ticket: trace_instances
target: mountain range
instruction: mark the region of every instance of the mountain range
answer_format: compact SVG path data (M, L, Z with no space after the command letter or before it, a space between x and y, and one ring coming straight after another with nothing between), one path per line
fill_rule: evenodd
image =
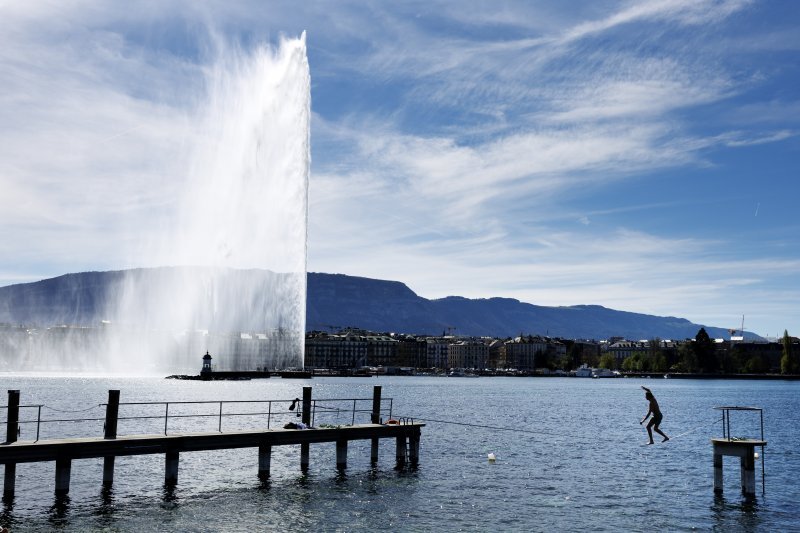
M507 337L529 334L576 339L605 339L616 336L634 340L655 338L668 339L693 338L702 326L714 338L729 338L728 329L693 323L683 318L658 316L615 310L596 305L540 306L508 298L471 299L455 296L436 299L427 299L418 295L402 282L364 278L339 274L307 273L307 330L335 331L349 326L374 331L439 335L444 333L457 335ZM36 325L42 327L61 324L94 325L105 319L109 296L130 271L73 273L35 282L0 287L0 323ZM136 276L163 278L164 270L178 267L136 269ZM242 271L241 276L251 280L254 270ZM268 271L261 271L265 277L276 275ZM755 334L745 333L748 338L759 338Z

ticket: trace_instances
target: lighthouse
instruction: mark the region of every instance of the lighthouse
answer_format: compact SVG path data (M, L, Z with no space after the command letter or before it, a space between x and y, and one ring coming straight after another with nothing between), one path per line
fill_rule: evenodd
M200 375L202 380L212 380L212 367L211 362L212 358L207 350L207 352L203 357L203 363Z

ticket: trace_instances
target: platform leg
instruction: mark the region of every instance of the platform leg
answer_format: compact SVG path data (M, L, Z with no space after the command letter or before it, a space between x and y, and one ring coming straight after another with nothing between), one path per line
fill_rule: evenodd
M67 458L56 459L55 468L55 491L57 495L63 495L69 492L71 469L71 459Z
M6 463L4 469L4 486L3 497L8 498L13 497L15 490L16 463Z
M409 435L409 459L412 466L416 466L419 461L419 451L420 435Z
M165 458L165 483L168 485L172 485L176 484L178 480L179 464L179 452L175 450L166 451Z
M379 445L380 439L374 437L371 441L371 453L370 457L372 465L378 463L379 453Z
M722 455L715 451L713 456L714 478L714 482L713 489L715 493L723 493L723 462Z
M404 466L406 461L406 435L396 437L396 456L397 466L400 467Z
M741 469L741 475L742 493L747 496L755 496L755 466L754 449L750 448L740 459Z
M301 446L301 457L300 461L301 465L301 471L305 472L308 471L310 462L310 445L307 443L303 443Z
M109 487L113 485L114 472L115 464L115 456L104 456L103 471L103 480L102 482L104 487Z
M271 456L271 445L259 445L259 464L258 475L260 479L264 480L270 478Z
M347 466L347 454L348 440L340 440L336 442L336 455L337 469L345 469Z

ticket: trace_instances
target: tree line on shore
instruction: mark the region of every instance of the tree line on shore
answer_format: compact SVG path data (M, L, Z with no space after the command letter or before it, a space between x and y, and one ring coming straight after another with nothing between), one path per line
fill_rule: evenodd
M693 341L679 343L673 348L665 349L662 340L655 338L648 341L645 349L633 353L620 361L611 353L606 352L595 361L589 360L583 361L591 366L633 372L667 372L723 374L761 374L768 373L795 374L800 373L800 343L785 331L780 343L780 351L770 350L753 351L750 343L731 343L717 344L710 338L705 329L701 327Z

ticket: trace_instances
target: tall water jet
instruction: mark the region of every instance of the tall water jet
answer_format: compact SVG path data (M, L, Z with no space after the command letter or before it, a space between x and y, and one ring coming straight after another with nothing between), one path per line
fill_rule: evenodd
M122 333L112 350L116 361L112 369L128 367L133 358L139 367L154 369L184 369L197 367L204 349L213 351L218 369L247 370L303 366L306 296L307 194L310 159L310 78L304 33L299 39L281 41L277 48L262 47L250 53L226 52L208 72L206 110L193 142L189 167L173 212L162 235L143 250L139 264L160 267L128 271L109 307L110 328ZM145 345L129 340L138 336L134 332L148 332Z

